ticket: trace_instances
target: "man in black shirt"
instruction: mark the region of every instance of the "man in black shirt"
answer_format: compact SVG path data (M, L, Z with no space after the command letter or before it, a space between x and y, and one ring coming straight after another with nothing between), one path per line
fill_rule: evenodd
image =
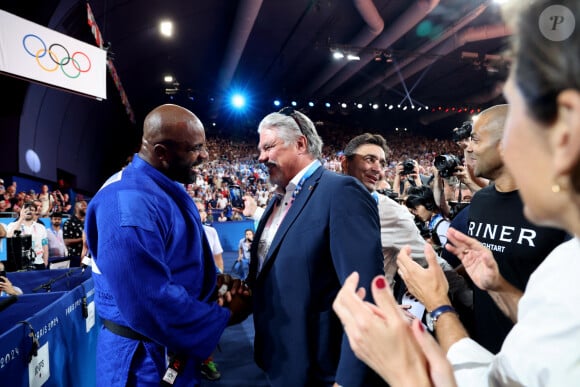
M536 226L525 219L522 202L514 178L504 165L501 155L501 142L508 105L497 105L482 112L474 123L471 139L466 150L467 155L475 160L474 172L476 176L490 179L493 183L475 193L468 210L468 235L475 238L491 250L505 279L518 288L523 291L531 274L554 248L567 238L567 234L560 230ZM475 329L473 339L493 353L498 353L505 338L513 326L513 322L504 315L487 292L474 288L474 309Z
M68 250L68 255L72 257L75 256L80 256L83 248L83 241L82 237L84 228L84 223L87 206L86 201L78 201L75 205L75 213L63 226L63 238Z

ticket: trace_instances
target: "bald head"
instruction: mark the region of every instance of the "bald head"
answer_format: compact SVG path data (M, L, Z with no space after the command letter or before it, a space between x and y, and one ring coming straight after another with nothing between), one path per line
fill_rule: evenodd
M142 143L139 156L152 166L173 180L185 183L191 183L195 176L194 166L201 164L208 156L205 146L206 139L203 125L197 116L187 109L177 105L165 104L154 109L147 115L144 122Z
M189 129L201 129L203 132L203 125L199 119L189 110L177 105L170 104L166 104L158 107L151 111L145 118L143 130L143 139L152 144L168 140L173 141L181 141L183 136L187 133Z
M491 138L499 142L503 134L506 119L508 111L508 104L502 104L500 105L496 105L485 110L479 114L477 119L474 124L474 128L476 126L481 130L488 132Z

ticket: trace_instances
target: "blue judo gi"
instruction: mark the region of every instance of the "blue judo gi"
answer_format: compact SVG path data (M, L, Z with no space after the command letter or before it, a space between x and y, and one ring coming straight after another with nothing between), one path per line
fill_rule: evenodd
M175 386L191 386L200 382L199 364L213 352L229 320L230 312L209 299L215 288L216 276L213 258L195 204L181 185L171 180L136 155L131 164L108 180L88 205L85 228L89 247L94 259L93 268L96 311L100 317L129 328L150 339L150 343L119 336L102 327L98 337L97 350L97 386L158 385L166 369L165 350L182 355L186 360L185 370L178 375Z

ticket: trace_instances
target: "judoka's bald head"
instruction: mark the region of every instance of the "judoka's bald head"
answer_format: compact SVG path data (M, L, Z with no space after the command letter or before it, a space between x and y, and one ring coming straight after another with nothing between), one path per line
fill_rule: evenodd
M205 134L203 125L197 116L187 109L177 105L165 104L154 109L146 117L144 123L142 145L139 153L140 157L170 178L183 183L190 183L194 177L192 167L201 164L208 156L205 146Z

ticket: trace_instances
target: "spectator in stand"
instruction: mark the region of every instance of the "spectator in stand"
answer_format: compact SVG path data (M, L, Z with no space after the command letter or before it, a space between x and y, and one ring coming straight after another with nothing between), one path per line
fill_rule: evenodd
M68 256L68 250L64 241L63 235L63 231L61 227L62 223L62 215L57 212L53 212L50 216L51 226L47 230L48 243L49 257L59 257Z
M47 185L42 185L41 190L37 197L41 204L39 212L40 213L40 217L48 217L52 209L53 199L51 194L50 193Z
M217 220L219 222L227 222L228 220L227 215L226 217L226 212L225 210L221 212Z
M83 244L83 239L82 237L84 228L84 224L87 207L86 201L78 201L75 205L75 214L63 225L63 237L68 250L68 255L72 257L80 257L81 255Z
M226 207L228 203L228 199L224 196L223 192L219 192L217 195L216 206L216 208L222 210L226 209Z

